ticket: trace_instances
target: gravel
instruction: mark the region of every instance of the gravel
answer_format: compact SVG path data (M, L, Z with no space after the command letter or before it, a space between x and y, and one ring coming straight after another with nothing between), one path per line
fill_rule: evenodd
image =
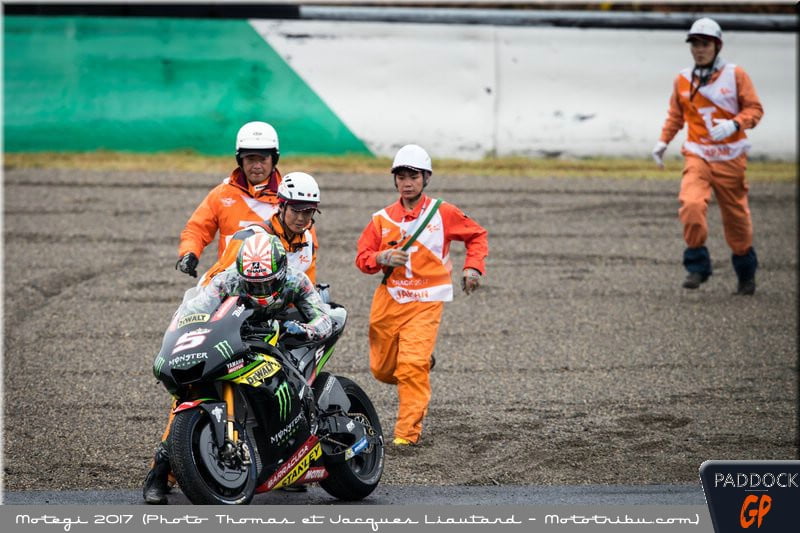
M697 482L699 465L707 459L789 459L798 458L797 305L797 203L794 183L751 183L751 205L760 264L757 293L752 297L732 296L736 284L715 203L709 206L710 240L715 275L697 291L681 289L683 243L677 216L678 178L660 181L433 176L428 193L456 204L489 230L491 251L483 287L468 298L461 292L447 305L436 349L437 366L432 374L433 395L420 446L410 450L388 447L384 485L552 485L677 484ZM178 235L192 210L220 177L208 174L64 171L6 169L4 181L4 484L7 491L139 488L166 420L170 397L152 375L151 366L172 312L194 281L174 269ZM355 242L372 213L395 199L390 176L320 174L323 213L317 217L320 242L319 281L331 283L333 299L349 308L348 328L326 370L355 379L367 391L377 408L386 434L391 437L397 405L395 388L377 382L368 371L367 324L371 294L380 279L360 273L354 266ZM454 242L451 254L458 274L463 260L463 245ZM201 257L201 270L213 263L214 245Z

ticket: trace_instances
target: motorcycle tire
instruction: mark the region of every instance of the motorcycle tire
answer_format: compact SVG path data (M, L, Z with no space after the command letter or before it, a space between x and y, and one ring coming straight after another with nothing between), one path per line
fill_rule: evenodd
M203 409L192 409L180 412L176 415L170 432L169 445L170 464L179 486L182 491L193 504L214 505L225 505L248 504L253 498L256 486L257 468L255 459L243 468L232 468L224 464L218 454L219 450L213 440L211 419ZM239 426L240 438L244 438L250 450L251 460L254 450L249 439Z
M357 413L364 416L377 436L377 440L375 444L360 454L343 463L331 465L326 465L329 473L327 478L319 482L320 486L330 495L342 500L350 501L361 500L370 494L377 486L383 473L384 459L383 433L377 413L371 401L364 391L354 382L346 378L337 376L338 381L342 386L351 403L349 414L353 415Z

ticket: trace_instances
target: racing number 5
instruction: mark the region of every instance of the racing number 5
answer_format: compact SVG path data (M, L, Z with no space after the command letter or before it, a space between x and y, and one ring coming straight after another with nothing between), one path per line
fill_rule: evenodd
M172 352L173 355L177 352L186 350L197 347L205 341L207 330L197 330L185 333L177 340L177 341Z

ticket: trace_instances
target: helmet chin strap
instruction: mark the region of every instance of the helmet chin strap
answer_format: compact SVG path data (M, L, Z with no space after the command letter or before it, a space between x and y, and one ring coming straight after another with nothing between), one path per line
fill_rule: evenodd
M692 87L690 90L690 101L691 101L699 89L706 84L707 84L713 73L721 49L721 45L715 45L715 54L712 60L706 65L698 65L697 63L692 71ZM695 85L695 78L697 82Z

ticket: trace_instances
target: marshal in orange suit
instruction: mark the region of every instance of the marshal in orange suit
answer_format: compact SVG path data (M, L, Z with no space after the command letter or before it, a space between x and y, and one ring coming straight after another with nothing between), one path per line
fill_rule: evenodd
M465 242L466 256L462 276L462 288L468 294L479 287L488 251L487 231L455 206L429 197L423 193L432 173L431 159L424 149L416 145L406 145L399 150L392 165L393 181L401 196L398 201L375 213L359 238L356 265L363 272L369 274L382 273L383 280L374 291L369 323L370 368L377 380L397 386L399 405L393 443L399 446L419 444L424 419L431 396L429 373L434 361L433 354L444 303L453 299L449 253L450 243L454 240Z

